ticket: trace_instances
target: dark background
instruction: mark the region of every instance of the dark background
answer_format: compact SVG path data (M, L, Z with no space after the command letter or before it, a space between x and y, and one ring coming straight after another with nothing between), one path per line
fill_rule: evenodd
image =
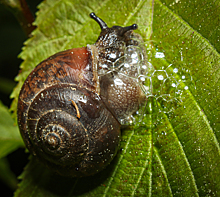
M0 101L9 108L12 100L9 98L12 90L16 83L14 80L19 71L19 67L22 61L18 56L21 51L24 42L27 38L25 34L19 24L19 23L10 10L3 5L0 0L0 84L1 88L5 84L9 85L11 89L6 89L0 88ZM15 173L16 177L20 175L28 160L28 154L25 154L24 149L19 149L7 156L10 166L11 170ZM1 189L0 196L4 197L13 196L14 191L13 191L6 185L0 181ZM28 0L26 1L34 16L37 10L37 6L42 0Z

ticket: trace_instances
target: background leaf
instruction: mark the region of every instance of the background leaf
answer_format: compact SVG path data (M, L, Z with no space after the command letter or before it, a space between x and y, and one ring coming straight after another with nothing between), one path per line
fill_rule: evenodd
M4 157L15 150L19 147L23 146L23 142L20 136L20 134L18 130L18 128L15 124L13 119L11 117L10 113L9 113L7 108L5 107L0 103L0 158L2 158Z
M0 174L0 178L3 182L7 184L7 186L13 190L15 190L17 187L18 182L17 178L14 173L10 170L9 164L6 158L1 158L0 161L0 169L1 173Z
M219 14L219 1L210 1L206 0L201 2L161 0L152 1L78 1L46 1L41 4L36 23L38 27L33 33L33 37L27 41L21 56L24 61L22 65L23 72L18 76L19 84L13 95L17 99L19 89L30 71L41 61L54 53L68 48L85 46L94 43L100 31L99 27L93 20L89 19L88 14L93 11L109 25L128 25L136 22L139 26L138 32L145 38L149 64L149 72L146 77L146 83L149 87L147 102L143 109L144 113L143 120L131 129L122 131L121 149L111 164L103 171L94 176L79 179L59 177L53 174L32 159L21 176L22 180L20 187L16 192L15 196L129 196L217 196L220 192L220 169L219 165L220 157L219 145L220 129L219 119L220 115L220 108L218 100L220 92L219 71Z

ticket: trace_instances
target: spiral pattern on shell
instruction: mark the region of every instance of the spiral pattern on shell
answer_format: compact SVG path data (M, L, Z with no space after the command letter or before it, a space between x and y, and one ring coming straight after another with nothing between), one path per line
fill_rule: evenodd
M111 111L108 110L98 94L94 93L93 88L96 87L96 81L92 73L82 80L81 76L76 74L77 72L82 73L90 72L92 64L87 47L80 50L84 55L78 56L76 49L70 50L65 53L56 54L48 59L51 61L45 61L38 65L32 72L27 79L21 91L19 99L18 122L22 136L28 149L49 167L53 169L61 175L70 176L86 176L94 174L103 169L112 159L116 153L120 142L120 125ZM89 80L93 82L93 86L88 85ZM74 63L70 61L74 59Z
M48 58L35 67L26 80L21 89L18 102L18 123L21 134L28 150L51 169L55 171L60 175L78 177L93 175L105 168L112 160L116 154L119 146L120 138L120 127L124 120L136 112L145 98L136 76L141 73L139 67L139 63L145 62L145 56L138 52L138 48L142 41L138 42L138 37L133 34L133 30L136 30L138 26L135 24L126 27L114 26L110 28L98 17L93 12L89 15L98 23L101 28L101 32L95 44L84 47L67 50L56 54Z

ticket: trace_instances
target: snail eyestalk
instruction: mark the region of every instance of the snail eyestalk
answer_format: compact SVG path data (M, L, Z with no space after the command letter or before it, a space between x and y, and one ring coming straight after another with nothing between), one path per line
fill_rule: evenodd
M122 36L127 32L132 30L136 30L138 27L138 25L136 24L132 24L134 25L124 27L122 28L119 34Z
M96 16L94 12L92 12L91 14L90 12L90 17L93 19L100 25L101 29L105 29L108 28L107 24L101 19L100 18Z
M131 30L135 30L139 27L138 26L137 24L132 24L134 25L128 26L123 28L124 33Z

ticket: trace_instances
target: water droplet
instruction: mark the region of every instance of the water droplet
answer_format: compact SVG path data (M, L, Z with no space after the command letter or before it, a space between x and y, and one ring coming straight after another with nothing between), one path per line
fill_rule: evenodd
M156 52L155 57L156 58L164 58L165 56L163 52Z
M173 71L175 73L179 72L178 71L178 68L174 68Z

